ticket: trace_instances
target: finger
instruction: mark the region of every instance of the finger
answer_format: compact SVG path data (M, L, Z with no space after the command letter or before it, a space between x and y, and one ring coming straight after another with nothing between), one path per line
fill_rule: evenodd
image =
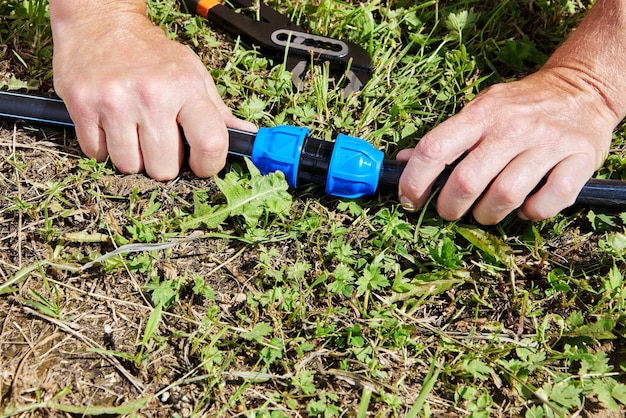
M415 148L407 148L409 149L404 149L399 152L398 153L396 157L397 160L402 161L407 161L409 160L414 149Z
M222 117L215 105L207 98L187 102L181 109L178 116L178 122L183 129L185 137L189 145L189 165L192 171L199 177L209 177L220 171L224 166L228 148L228 134Z
M230 128L236 129L248 132L257 132L258 128L255 124L245 120L240 119L233 115L231 109L226 106L220 99L221 103L217 104L218 109L226 125Z
M120 122L124 118L117 118L114 120L104 119L102 123L106 138L106 144L109 155L112 162L121 173L128 174L132 174L142 172L144 168L143 164L143 160L139 143L138 132L138 128L136 123L126 121ZM134 119L128 118L132 121Z
M513 145L509 146L509 142L505 142L496 137L486 138L473 149L456 165L442 189L437 200L437 209L440 216L447 220L455 220L466 214L483 195L489 189L492 182L500 175L509 162L517 158L521 150Z
M407 210L416 209L423 206L436 179L446 166L456 160L467 150L480 140L483 131L482 124L465 118L459 114L442 123L420 140L412 152L399 182L399 191L400 201ZM401 156L406 157L406 152Z
M554 154L526 151L516 157L503 169L474 206L472 212L476 221L484 225L492 225L498 223L510 213L521 206L529 195L558 161L550 159L540 161L537 156L549 156Z
M108 157L108 152L105 132L94 123L84 123L80 122L75 124L75 130L76 136L82 151L87 157L95 159L100 162L104 161Z
M77 139L82 150L85 155L90 158L94 158L98 161L104 161L108 155L106 140L106 136L104 130L100 128L97 115L95 113L89 112L89 108L83 108L75 106L72 102L67 101L66 105L71 118L74 123L74 127Z
M229 128L237 129L243 131L250 132L254 133L258 131L258 127L254 123L238 118L231 114L230 116L224 116L224 120L226 124Z
M253 123L240 119L233 115L231 110L224 102L218 93L212 78L207 77L205 81L206 90L210 100L214 103L227 126L231 128L249 132L258 132L258 127Z
M584 154L575 154L563 160L552 170L547 179L545 185L541 187L539 191L529 197L518 211L518 214L521 218L531 220L541 220L550 218L554 216L564 209L574 204L577 197L584 185L592 175L594 171L593 161Z
M141 124L139 128L140 147L146 174L155 180L162 181L170 180L176 177L180 170L184 156L184 152L179 128L175 120L163 118L159 121L150 122Z
M480 123L472 122L471 118L466 118L459 114L440 124L422 139L413 150L410 158L400 180L399 189L400 200L404 208L408 210L415 209L423 206L429 195L433 185L437 178L447 166L459 158L466 151L480 141L483 130ZM442 208L438 204L438 211Z

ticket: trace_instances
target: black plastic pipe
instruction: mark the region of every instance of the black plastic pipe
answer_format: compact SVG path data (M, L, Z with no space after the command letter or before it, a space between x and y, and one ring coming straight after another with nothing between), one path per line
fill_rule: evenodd
M74 125L64 104L60 99L47 98L10 92L0 91L0 117L29 121L63 127L73 127ZM334 142L324 141L306 136L302 146L297 175L298 184L305 183L326 184L329 165L334 149ZM626 208L626 182L617 180L591 179L584 185L574 204L582 206L599 206L611 208ZM381 164L377 188L378 192L393 194L397 193L399 180L406 163L401 161L384 159ZM252 157L256 134L229 128L229 155L243 157ZM435 188L441 187L445 182L451 170L447 169L436 181Z

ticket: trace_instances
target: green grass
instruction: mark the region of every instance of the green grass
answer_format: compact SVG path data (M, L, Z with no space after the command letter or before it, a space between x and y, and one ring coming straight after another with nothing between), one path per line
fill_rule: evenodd
M0 221L3 228L0 293L0 341L8 349L2 360L11 365L10 351L27 358L14 374L29 368L56 370L53 362L40 365L19 346L54 359L68 369L89 364L95 377L87 385L64 375L56 386L34 380L30 386L0 386L0 416L41 409L77 414L144 414L271 417L294 416L506 416L551 417L608 409L624 412L626 401L625 297L626 212L603 212L594 208L571 210L547 221L530 223L511 216L495 227L478 227L469 219L445 223L430 205L413 216L402 211L391 195L353 202L326 197L318 187L306 186L289 194L281 174L262 177L251 167L234 163L214 181L201 181L184 171L176 182L160 183L134 176L126 187L110 165L79 158L76 144L61 133L30 128L3 123ZM203 54L225 100L239 115L260 125L290 124L310 127L314 136L331 140L339 132L365 138L390 155L416 142L422 134L457 111L480 90L497 81L513 79L536 69L580 19L587 3L574 1L544 2L515 1L389 2L272 1L272 5L312 32L358 42L374 57L374 78L359 93L345 99L339 91L327 90L328 74L318 66L309 73L304 92L295 92L286 69L210 29L206 21L181 13L173 0L150 0L150 15L172 36ZM0 44L9 44L1 58L13 76L0 81L0 87L50 89L50 38L43 1L0 3L5 20L0 30ZM623 129L615 133L614 150L599 175L624 179ZM39 166L37 145L49 148L51 161ZM116 383L106 386L97 375L116 375ZM50 140L71 143L61 150L48 145ZM61 349L41 349L49 339ZM31 333L11 332L14 323Z

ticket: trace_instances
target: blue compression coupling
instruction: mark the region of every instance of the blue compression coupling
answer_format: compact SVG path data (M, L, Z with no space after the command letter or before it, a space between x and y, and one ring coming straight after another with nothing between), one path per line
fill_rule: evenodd
M369 143L362 139L345 135L339 134L336 139L329 166L326 187L326 193L335 196L352 199L375 194L377 189L384 156L383 152L375 148Z
M291 187L296 188L297 184L299 165L300 158L304 142L309 133L309 129L301 127L297 127L284 125L275 127L264 128L260 128L255 139L251 157L252 161L263 175L277 171L283 172L288 183Z
M277 171L283 172L290 187L297 188L299 178L326 184L325 190L328 195L352 199L375 194L378 186L384 157L384 153L362 139L340 134L334 143L308 138L309 129L285 125L276 127L260 128L256 136L252 150L251 160L263 175ZM304 157L305 162L300 173L301 162ZM304 147L308 150L303 158Z

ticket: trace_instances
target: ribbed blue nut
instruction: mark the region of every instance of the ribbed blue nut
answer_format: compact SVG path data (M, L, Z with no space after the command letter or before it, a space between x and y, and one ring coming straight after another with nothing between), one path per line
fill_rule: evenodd
M309 135L309 130L303 127L285 126L265 127L259 129L254 142L251 159L260 172L264 175L277 171L283 172L289 185L293 187L297 187L297 178L302 147L305 139Z
M341 134L337 136L328 171L326 186L326 193L335 196L354 199L375 194L377 188L384 155L382 151L376 149L369 143L362 139Z

